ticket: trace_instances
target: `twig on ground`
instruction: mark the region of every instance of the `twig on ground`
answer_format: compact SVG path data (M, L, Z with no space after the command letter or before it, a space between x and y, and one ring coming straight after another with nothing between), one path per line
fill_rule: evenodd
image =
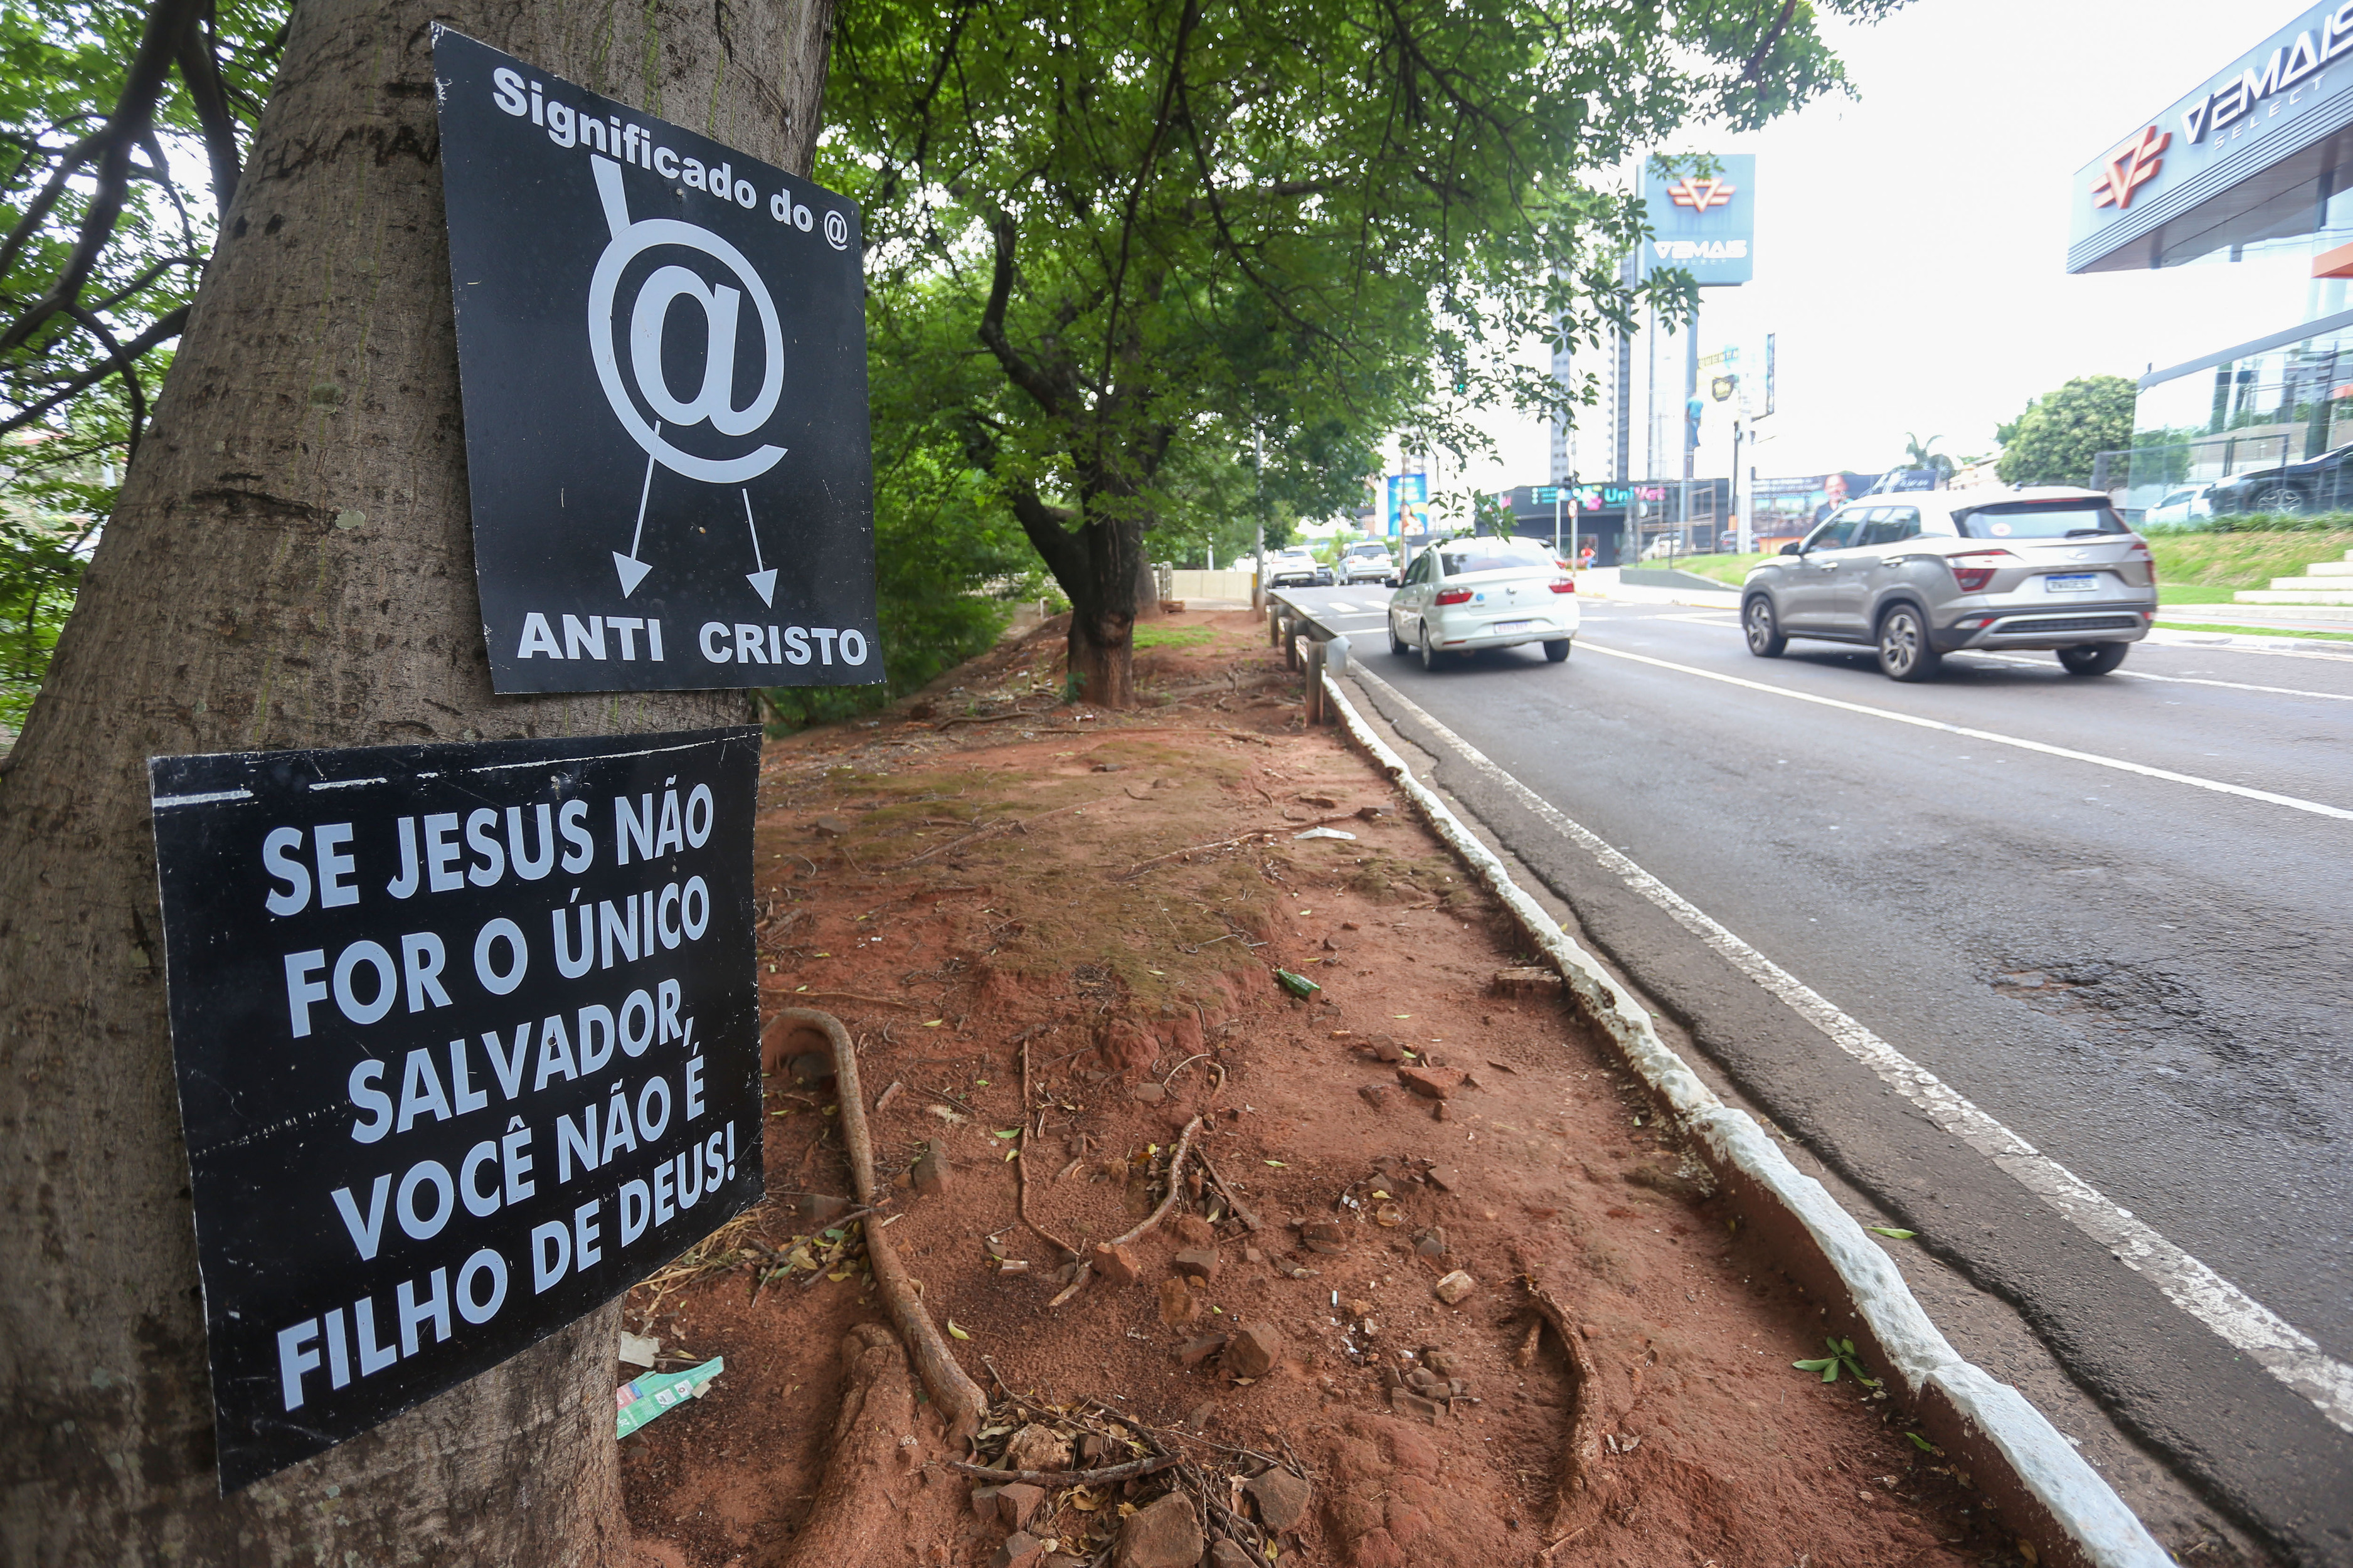
M1026 1147L1029 1139L1032 1096L1029 1044L1025 1038L1019 1047L1022 1084L1023 1121L1016 1142L1015 1155L1017 1184L1017 1215L1024 1226L1073 1261L1080 1258L1079 1250L1033 1220L1029 1214Z
M919 1289L902 1263L883 1226L863 1226L871 1274L909 1354L944 1419L951 1442L969 1438L978 1432L987 1403L980 1389L955 1362L938 1329L920 1301ZM776 1018L814 1026L828 1038L835 1060L839 1111L858 1197L870 1207L881 1202L854 1048L845 1027L830 1015L815 1009L779 1008Z
M1054 1488L1122 1481L1183 1463L1180 1456L1156 1455L1118 1465L1083 1471L1004 1470L956 1460L940 1461L944 1467L958 1472L1000 1483L1018 1483Z
M875 996L842 991L803 991L790 994L791 999L797 1003L807 999L843 999L880 1005L904 1008L911 1010L923 1010L924 1005L921 1002Z
M1187 847L1141 861L1112 878L1114 882L1130 880L1148 869L1190 855L1242 847L1260 837L1271 839L1278 837L1274 829L1254 829L1229 838Z
M1224 1198L1234 1215L1242 1221L1249 1230L1254 1233L1265 1230L1264 1223L1239 1196L1203 1151L1195 1156L1210 1182Z
M1129 1246L1155 1229L1173 1208L1183 1191L1182 1168L1194 1137L1203 1125L1203 1118L1197 1114L1186 1125L1166 1165L1167 1192L1160 1204L1145 1220L1108 1244L1113 1247Z

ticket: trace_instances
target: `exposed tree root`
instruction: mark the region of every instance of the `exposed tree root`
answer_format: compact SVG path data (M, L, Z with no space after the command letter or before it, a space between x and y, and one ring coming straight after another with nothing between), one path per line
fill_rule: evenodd
M888 1222L865 1222L867 1251L875 1283L936 1407L945 1421L951 1444L967 1440L979 1430L987 1402L979 1387L955 1362L939 1331L921 1303L919 1288L899 1259L888 1237ZM871 1206L885 1201L877 1184L854 1048L845 1027L830 1015L816 1009L781 1008L774 1020L808 1026L826 1035L831 1047L836 1069L839 1121L860 1202Z
M1535 1310L1555 1329L1574 1375L1573 1415L1548 1536L1556 1538L1545 1556L1582 1533L1592 1521L1590 1506L1595 1500L1594 1474L1599 1456L1597 1370L1576 1324L1562 1305L1529 1273L1520 1277Z
M914 1403L906 1354L890 1330L876 1322L852 1326L842 1341L844 1382L824 1475L803 1526L785 1552L768 1561L765 1568L856 1568L868 1563L899 1563L904 1561L903 1544L895 1527L902 1506L888 1495L889 1481L902 1471L899 1452L902 1438L915 1432Z

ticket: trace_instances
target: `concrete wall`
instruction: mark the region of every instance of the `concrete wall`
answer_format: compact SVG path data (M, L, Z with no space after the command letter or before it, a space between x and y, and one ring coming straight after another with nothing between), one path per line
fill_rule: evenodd
M1201 599L1238 601L1246 605L1250 601L1252 574L1247 571L1205 571L1191 569L1173 570L1170 596L1180 601L1190 601Z

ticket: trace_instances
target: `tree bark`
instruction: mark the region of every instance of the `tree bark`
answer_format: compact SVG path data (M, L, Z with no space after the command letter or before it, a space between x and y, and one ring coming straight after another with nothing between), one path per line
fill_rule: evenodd
M0 772L0 1542L18 1563L608 1564L627 1557L611 1404L617 1306L594 1314L520 1357L358 1438L223 1500L216 1496L202 1310L167 1022L144 759L153 754L664 730L745 721L742 693L496 698L491 692L475 592L427 23L436 18L575 80L806 174L818 129L832 0L781 0L748 7L468 0L439 5L306 0L295 11L280 79L161 399L23 738Z

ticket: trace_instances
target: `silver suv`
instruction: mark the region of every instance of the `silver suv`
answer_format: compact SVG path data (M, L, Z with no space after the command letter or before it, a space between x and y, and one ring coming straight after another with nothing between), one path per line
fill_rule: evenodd
M2069 674L2104 675L2122 664L2130 643L2145 637L2157 609L2156 571L2147 544L2126 527L2103 492L2055 488L1937 492L1870 498L1843 507L1819 524L1806 539L1749 570L1743 587L1742 622L1748 647L1757 657L1779 657L1793 636L1875 647L1883 671L1899 681L1931 678L1945 654L1963 649L2053 649Z

